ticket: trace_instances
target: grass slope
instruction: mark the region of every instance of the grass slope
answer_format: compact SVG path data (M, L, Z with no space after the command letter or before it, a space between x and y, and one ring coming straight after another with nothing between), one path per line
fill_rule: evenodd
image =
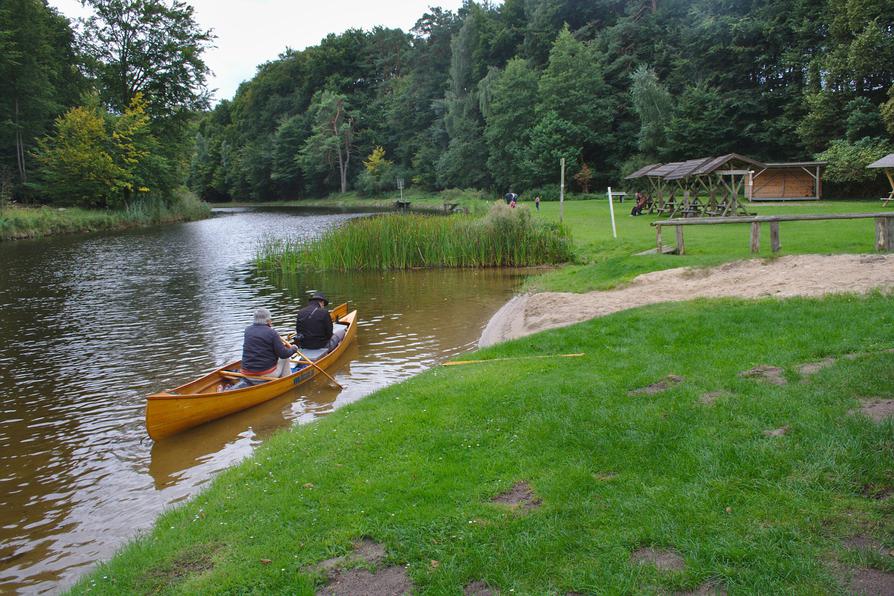
M38 238L51 235L125 229L136 227L201 219L212 215L209 207L190 193L178 194L178 200L171 206L137 203L126 209L114 210L72 208L59 209L47 207L6 207L0 210L0 241L13 239Z
M894 297L876 295L815 300L691 302L638 309L479 351L477 358L584 352L586 357L553 361L539 359L439 368L378 392L319 421L274 436L248 461L220 475L206 493L162 516L151 534L139 539L79 583L74 593L314 593L323 578L301 571L308 565L350 550L351 541L366 535L387 545L390 563L405 564L418 592L457 594L469 581L482 580L505 593L644 593L695 588L712 579L732 593L829 593L840 589L844 568L869 565L894 571L891 557L845 550L841 540L860 533L894 547L891 502L870 497L894 489L894 425L847 414L865 397L894 395L894 341ZM685 560L685 570L670 573L630 562L631 552L643 545L675 549ZM543 503L525 514L489 501L521 479L529 482ZM789 384L780 387L737 375L757 364L784 366ZM684 382L654 396L627 394L673 373L684 376ZM807 379L798 379L797 364L835 356L838 362ZM698 401L708 391L727 392L711 406ZM767 437L765 429L789 428L785 436Z

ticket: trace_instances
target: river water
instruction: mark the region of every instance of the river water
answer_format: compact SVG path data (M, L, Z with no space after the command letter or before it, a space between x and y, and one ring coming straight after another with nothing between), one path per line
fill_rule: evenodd
M193 495L220 471L245 457L272 432L325 414L389 384L403 380L452 355L472 349L489 317L510 297L523 276L518 272L483 270L329 274L264 275L253 271L251 256L266 237L309 238L356 215L274 210L226 209L203 221L126 232L0 243L0 593L56 593L140 531L146 530L161 511ZM242 332L257 305L269 307L280 332L291 330L295 313L314 289L324 291L334 305L347 300L359 312L358 340L329 372L346 388L340 391L317 379L269 402L156 443L147 438L144 426L145 394L173 387L240 356Z

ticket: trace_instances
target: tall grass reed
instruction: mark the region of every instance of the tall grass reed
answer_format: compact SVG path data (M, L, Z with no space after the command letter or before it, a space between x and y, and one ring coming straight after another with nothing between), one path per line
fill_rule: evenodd
M256 265L263 270L377 270L446 267L468 268L514 266L528 266L565 262L572 258L572 245L569 233L564 226L534 220L527 208L512 209L497 202L483 219L467 215L440 216L391 214L352 220L312 241L268 240L256 254Z

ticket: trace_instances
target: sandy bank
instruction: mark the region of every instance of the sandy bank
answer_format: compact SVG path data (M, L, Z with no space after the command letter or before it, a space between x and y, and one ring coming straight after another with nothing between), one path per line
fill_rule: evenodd
M524 336L544 330L569 325L622 310L660 302L726 297L750 298L806 296L814 297L832 293L863 293L876 288L894 289L894 255L864 255L796 255L767 260L757 259L733 262L712 268L680 268L654 272L637 276L630 284L616 290L598 291L582 294L549 292L517 296L501 308L490 320L478 342L481 347Z

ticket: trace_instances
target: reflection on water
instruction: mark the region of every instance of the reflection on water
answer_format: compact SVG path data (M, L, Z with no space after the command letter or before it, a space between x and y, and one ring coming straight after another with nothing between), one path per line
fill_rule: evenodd
M189 497L218 471L250 454L256 445L275 430L316 418L386 385L412 376L449 356L472 348L487 319L511 294L520 274L494 271L429 271L347 274L257 275L249 260L264 236L308 238L354 215L311 214L231 210L210 220L124 233L0 244L0 592L55 592L96 561L107 557L137 530L147 528L164 507ZM146 393L173 387L232 359L240 354L242 332L257 305L269 306L279 330L286 331L311 290L323 290L333 303L348 301L360 314L358 340L330 371L345 388L342 392L317 379L269 402L154 444L146 437L143 421Z

